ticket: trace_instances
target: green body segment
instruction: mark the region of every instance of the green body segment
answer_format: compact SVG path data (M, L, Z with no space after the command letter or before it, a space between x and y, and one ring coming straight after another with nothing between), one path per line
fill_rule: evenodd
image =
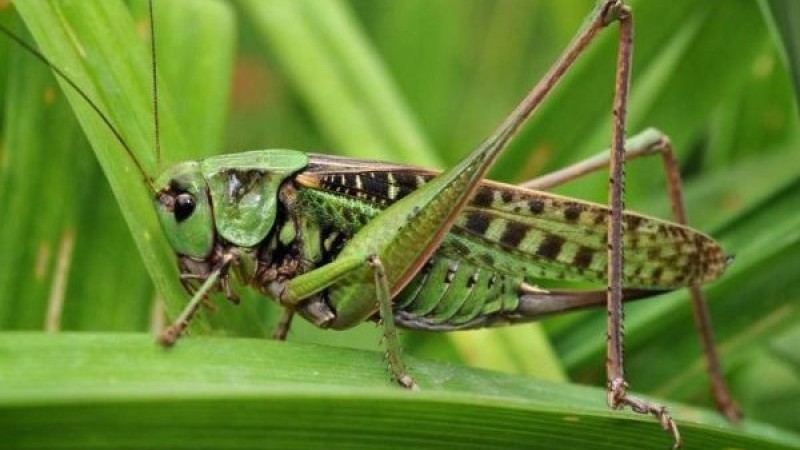
M430 266L424 268L420 275L399 295L397 309L414 318L425 319L428 323L436 325L449 324L455 326L466 324L473 320L479 315L489 315L516 310L519 303L519 292L517 288L522 280L518 277L508 276L472 265L466 262L437 255L432 261Z
M218 156L204 160L201 164L204 175L208 183L217 231L226 241L241 247L253 247L263 240L272 229L275 221L278 198L278 189L285 179L308 164L307 154L291 150L272 149Z

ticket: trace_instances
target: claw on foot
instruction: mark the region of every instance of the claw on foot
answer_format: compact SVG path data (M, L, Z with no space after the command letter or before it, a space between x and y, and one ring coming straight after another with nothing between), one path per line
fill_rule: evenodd
M282 329L278 326L272 333L271 337L273 340L280 341L285 341L287 340L288 330Z
M608 382L607 395L607 403L609 407L615 410L621 409L624 405L622 400L626 397L627 387L627 383L624 379L616 378Z
M627 394L627 383L622 379L618 378L610 381L608 385L607 396L609 406L613 409L622 409L627 406L633 411L640 414L646 414L654 416L659 422L664 430L672 434L673 438L673 444L672 449L676 450L680 448L682 444L682 440L677 425L665 406L649 402L645 400Z
M406 374L404 374L396 378L396 381L403 387L413 391L419 389L416 383L413 378Z
M157 337L157 341L160 346L167 348L172 347L180 336L182 332L182 328L174 324L162 330Z

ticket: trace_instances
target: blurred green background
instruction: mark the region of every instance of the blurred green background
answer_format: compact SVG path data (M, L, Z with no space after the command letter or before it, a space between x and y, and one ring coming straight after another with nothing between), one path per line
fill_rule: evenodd
M163 164L220 153L263 148L288 148L439 167L449 167L488 135L568 43L594 3L589 1L366 0L313 2L311 1L157 2L156 20L164 141ZM800 433L800 279L800 139L797 104L798 8L790 1L673 2L632 1L636 23L629 133L655 126L671 136L681 163L691 223L719 239L736 260L724 277L706 289L726 375L747 417ZM173 316L186 300L175 280L174 262L155 223L140 180L116 142L80 100L72 100L92 147L50 72L6 38L0 41L0 115L0 330L147 332L163 327L165 307ZM146 4L131 1L130 10L113 1L87 6L77 2L30 2L19 6L29 33L7 3L0 2L0 21L32 41L96 99L151 174L158 171L153 152L149 93ZM406 351L412 355L549 379L599 385L604 382L604 312L594 311L546 320L541 326L441 335L403 333ZM494 167L491 177L514 184L589 156L608 146L616 32L603 34ZM634 391L710 407L711 403L686 293L678 292L626 308L626 366ZM204 312L194 332L266 337L277 316L271 302L251 295L237 308L219 299L217 313ZM666 218L669 212L659 160L632 162L627 168L627 207ZM376 327L370 323L345 333L319 331L298 323L289 340L376 350L381 348ZM559 189L559 193L601 202L606 198L605 175L597 174Z

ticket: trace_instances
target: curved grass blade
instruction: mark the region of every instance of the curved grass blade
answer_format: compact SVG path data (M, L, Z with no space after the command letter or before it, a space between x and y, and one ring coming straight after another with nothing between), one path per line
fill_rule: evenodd
M787 0L761 0L762 10L766 19L770 24L771 30L780 44L782 49L782 55L792 71L796 100L800 106L800 6L795 2Z
M532 381L523 378L412 360L422 390L408 393L392 385L379 361L380 353L285 343L224 339L193 339L170 351L153 347L149 335L46 335L20 333L0 335L0 351L10 365L0 375L0 433L16 448L55 448L65 444L101 448L270 448L293 449L323 448L372 449L411 447L421 449L467 448L618 449L660 448L669 444L666 436L652 431L652 423L632 414L607 412L600 389ZM800 437L752 422L734 428L712 413L676 405L687 450L706 448L790 449L800 445ZM93 423L90 431L79 424Z

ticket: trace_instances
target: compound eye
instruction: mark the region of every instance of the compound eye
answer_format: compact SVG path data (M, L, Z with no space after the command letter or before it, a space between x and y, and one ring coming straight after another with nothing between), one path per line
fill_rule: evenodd
M174 208L174 216L177 222L179 223L187 219L193 214L196 205L194 197L188 193L181 193L176 196Z

